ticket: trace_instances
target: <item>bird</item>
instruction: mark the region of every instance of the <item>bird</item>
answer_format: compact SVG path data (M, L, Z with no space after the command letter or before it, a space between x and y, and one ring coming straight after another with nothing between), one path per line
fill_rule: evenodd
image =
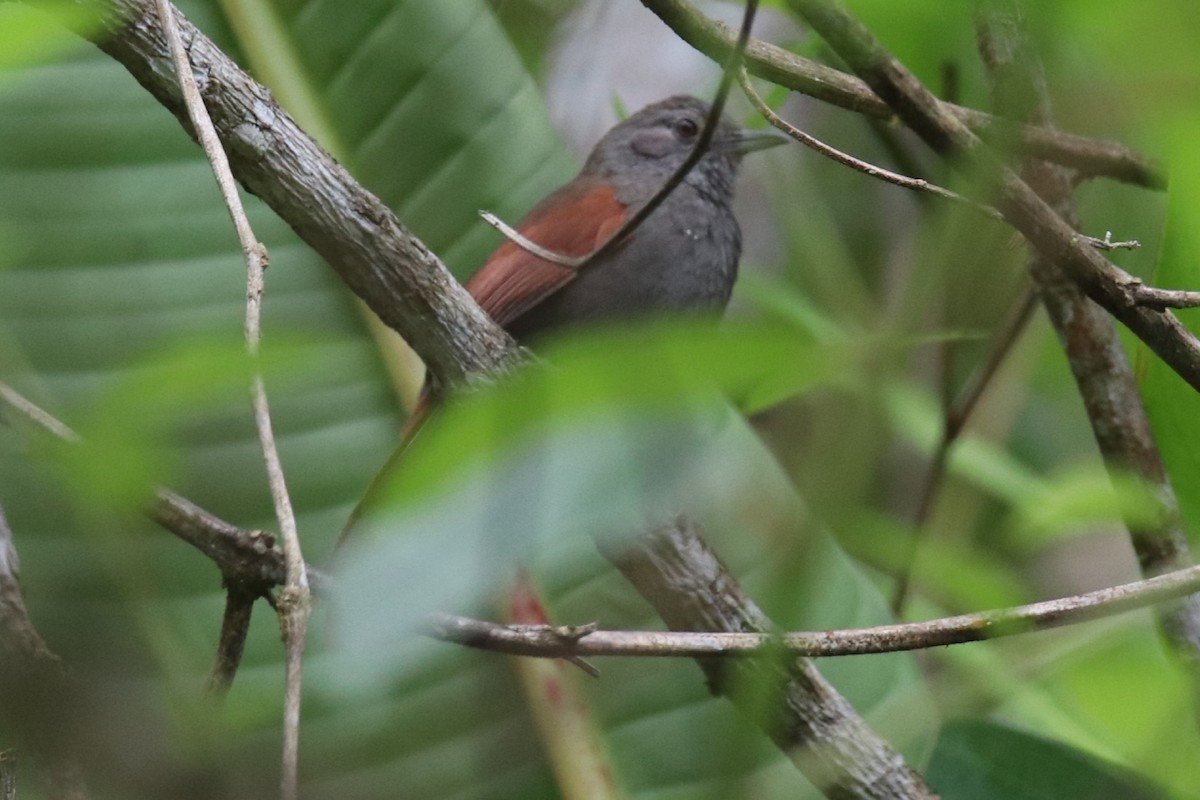
M732 210L735 181L743 155L789 141L779 133L741 129L722 116L706 151L678 186L618 246L578 270L537 256L515 241L504 242L466 283L466 289L485 312L522 345L535 345L543 337L569 329L673 312L720 315L729 301L737 275L742 243L740 228ZM696 97L679 95L648 105L609 130L597 143L577 176L537 204L516 227L524 238L557 255L576 258L592 253L645 204L686 160L702 134L711 106ZM344 541L383 481L417 434L434 407L428 382L400 432L399 444L351 514L337 541Z
M741 129L722 117L704 155L683 180L621 245L579 270L545 260L513 241L504 242L466 284L467 291L492 318L522 345L567 328L613 322L664 312L720 313L728 303L736 279L741 251L741 231L732 209L735 181L742 155L788 141L774 132ZM649 200L688 157L700 136L711 107L695 97L678 95L647 106L610 129L596 145L577 176L536 205L516 228L523 237L554 253L569 257L586 256L606 241L634 213Z

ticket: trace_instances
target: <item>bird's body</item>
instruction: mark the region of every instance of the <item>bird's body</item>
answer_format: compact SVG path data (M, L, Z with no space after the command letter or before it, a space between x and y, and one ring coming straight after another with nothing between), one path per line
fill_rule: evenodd
M741 251L741 232L732 211L734 183L742 154L782 142L773 135L739 130L726 120L719 124L708 149L684 179L638 227L610 253L577 270L539 258L515 242L505 242L465 285L477 302L500 325L523 344L567 327L627 319L658 312L721 313L731 296ZM696 98L678 96L648 106L613 128L600 140L577 177L541 201L517 227L523 237L556 254L571 257L587 256L602 244L651 198L690 155L710 109ZM350 517L341 536L345 537L374 493L375 487L412 440L431 410L429 393L424 392L401 432L401 444Z
M720 122L709 149L684 180L622 245L579 271L543 260L511 241L502 245L466 285L477 301L500 324L521 342L569 326L636 317L655 312L719 312L727 305L735 281L741 249L741 233L732 211L734 181L742 153L775 143L776 139L738 130L727 121ZM643 109L608 132L597 145L578 176L537 205L517 228L524 237L563 256L583 256L595 250L655 193L691 152L709 110L706 104L692 97L673 97Z

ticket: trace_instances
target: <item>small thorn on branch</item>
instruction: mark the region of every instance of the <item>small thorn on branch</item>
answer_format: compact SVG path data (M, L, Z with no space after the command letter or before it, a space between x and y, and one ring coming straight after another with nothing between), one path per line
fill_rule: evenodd
M1095 249L1106 251L1122 249L1132 250L1140 248L1140 243L1138 240L1116 241L1112 241L1112 231L1106 231L1105 235L1103 239L1089 236L1083 236L1084 240Z

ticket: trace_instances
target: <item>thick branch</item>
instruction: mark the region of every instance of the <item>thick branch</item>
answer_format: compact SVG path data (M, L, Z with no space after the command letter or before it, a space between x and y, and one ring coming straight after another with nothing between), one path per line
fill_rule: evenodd
M821 675L812 663L777 651L757 657L729 661L707 658L697 659L714 693L724 694L753 717L814 784L831 798L870 798L874 800L936 797L918 774L905 764L903 757L873 731L846 700ZM600 543L606 554L673 630L767 633L773 626L702 539L694 523L682 517L674 523L647 532L624 548ZM766 703L763 698L777 696L778 702Z
M1119 143L1088 138L1039 127L1017 125L982 112L943 102L943 108L975 132L1015 143L1023 154L1068 166L1087 176L1102 176L1155 189L1166 188L1166 177L1161 168L1137 152ZM880 118L892 117L895 112L863 80L759 40L751 39L745 57L747 69L754 75L843 108ZM644 4L687 42L716 61L723 62L734 43L736 34L729 26L704 16L686 0L641 0Z
M197 81L236 177L247 189L261 198L336 270L343 280L387 325L400 333L425 361L434 379L446 384L467 381L502 370L513 364L519 355L510 338L475 303L430 250L401 225L391 210L363 188L282 110L266 88L257 83L175 10ZM121 63L193 135L151 0L84 0L99 16L101 27L86 34L105 52ZM24 0L37 7L41 0Z

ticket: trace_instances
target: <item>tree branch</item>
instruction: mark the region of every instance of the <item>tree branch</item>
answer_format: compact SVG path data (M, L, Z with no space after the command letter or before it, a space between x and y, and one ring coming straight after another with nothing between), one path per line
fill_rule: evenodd
M245 188L262 199L335 269L341 278L388 326L399 332L424 360L436 385L468 382L512 367L521 357L511 338L484 313L430 250L408 231L382 202L364 189L281 109L267 89L253 80L175 9L174 13L204 100L236 177ZM194 135L174 75L167 46L157 23L153 0L79 0L95 10L101 25L78 31L121 64ZM47 0L21 0L36 7Z
M312 602L294 512L274 434L266 391L260 370L255 370L251 387L255 424L283 545L287 578L276 606L286 653L286 665L281 793L283 800L296 800L298 789L299 736L303 657ZM269 258L265 247L255 236L240 199L227 157L202 99L179 30L173 6L166 0L156 0L158 23L168 47L191 126L208 159L237 232L246 265L245 343L250 357L257 360L261 344L261 309L265 287L264 274ZM240 656L240 645L247 635L254 595L244 590L236 591L230 588L218 654L224 653L223 665L235 669ZM241 623L241 630L230 630Z
M926 180L907 176L872 164L833 147L782 119L766 103L753 87L744 68L739 74L739 83L746 97L771 125L796 141L830 159L854 170L891 184L962 204L989 218L1004 221L1004 216L998 209L976 201ZM1183 293L1143 287L1137 290L1142 304L1160 307L1180 307L1182 294L1196 295L1185 300L1193 305L1200 305L1200 293ZM1101 250L1134 249L1140 247L1139 241L1112 241L1110 232L1104 239L1084 235L1089 245ZM499 220L487 219L496 228ZM1155 303L1153 298L1158 298L1160 302Z
M758 657L732 660L698 658L713 693L724 694L753 718L816 786L831 798L886 800L936 797L923 780L886 741L879 737L809 661L778 652L767 652ZM769 633L773 626L702 539L698 526L684 517L650 531L627 543L597 542L603 554L612 561L673 630ZM777 702L763 702L766 697L779 697Z
M1128 327L1188 383L1200 391L1200 340L1170 313L1150 310L1136 301L1132 287L1138 281L1087 246L1080 235L1061 219L1035 192L989 150L958 116L941 103L840 4L825 0L789 0L792 7L806 19L898 115L901 119L939 153L957 159L963 167L998 186L1005 218L1046 258L1062 268L1085 293Z
M1031 274L1067 356L1105 465L1112 474L1134 473L1152 490L1160 506L1159 522L1147 525L1143 520L1128 518L1127 526L1144 575L1154 576L1191 566L1193 560L1171 481L1167 474L1148 419L1136 379L1111 318L1085 297L1052 261L1038 255L1031 262ZM988 69L998 103L1009 97L1033 98L1033 107L1027 110L1039 125L1052 126L1052 116L1040 60L1028 43L1018 6L1006 3L977 13L977 32L982 59ZM1158 623L1172 647L1190 671L1194 697L1200 700L1200 595L1194 595L1158 611ZM1071 225L1078 223L1071 178L1053 165L1035 161L1025 165L1024 177Z
M1102 176L1155 189L1165 189L1167 179L1161 167L1135 151L1119 143L1089 138L1037 127L1017 125L982 112L942 102L943 108L976 133L1017 145L1023 154L1068 166L1087 176ZM757 39L751 39L746 50L746 67L752 74L788 88L849 110L880 118L892 117L895 112L860 79ZM736 34L729 26L703 15L686 0L642 0L643 4L688 43L717 62L722 62L734 44Z
M752 656L783 650L794 656L816 658L909 651L979 641L1058 628L1112 616L1179 599L1200 591L1200 566L1193 566L1158 576L1082 594L1024 605L917 622L852 629L774 633L669 631L615 631L598 629L594 626L506 625L440 613L432 616L426 632L434 638L476 648L524 656L551 658L578 658L604 656L723 658Z
M210 694L222 699L226 696L233 683L241 662L252 616L253 606L259 595L248 591L242 586L234 584L227 588L226 601L214 664L210 674L207 688Z

